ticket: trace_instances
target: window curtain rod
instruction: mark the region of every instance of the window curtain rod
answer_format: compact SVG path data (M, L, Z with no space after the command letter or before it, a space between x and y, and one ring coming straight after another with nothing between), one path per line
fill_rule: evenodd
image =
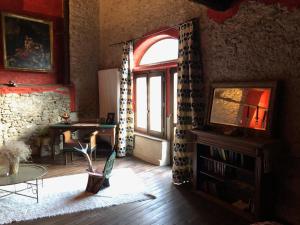
M188 22L188 21L197 20L199 19L199 17L195 17L197 18L190 19L180 24L174 25L165 29L161 30L157 32L156 32L146 35L138 37L135 38L127 41L117 42L119 43L113 43L108 46L112 47L118 45L124 44L125 42L134 41L138 40L142 38L146 38L150 36L156 35L157 34L162 33L171 29L177 28L182 24Z

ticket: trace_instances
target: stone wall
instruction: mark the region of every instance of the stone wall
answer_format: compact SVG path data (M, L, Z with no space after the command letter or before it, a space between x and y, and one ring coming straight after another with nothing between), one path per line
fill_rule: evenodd
M51 91L27 93L0 93L0 146L6 142L13 140L22 140L29 144L34 148L37 147L35 142L37 136L38 136L45 132L49 124L57 123L61 121L60 115L64 112L69 112L70 108L70 99L67 88L59 88L60 93Z
M277 215L282 218L295 224L300 224L300 180L299 176L300 170L300 141L299 137L300 129L300 109L299 105L300 99L300 10L296 9L289 11L285 8L277 4L266 5L255 1L246 1L242 3L236 15L221 24L215 22L206 16L206 9L198 4L187 1L173 0L155 0L151 1L129 0L125 3L121 0L100 0L100 53L99 64L102 69L120 67L121 51L121 45L111 47L109 44L135 38L149 32L160 28L174 25L195 17L199 17L201 31L202 49L206 90L210 82L229 81L241 81L282 80L283 89L280 95L281 103L279 109L280 118L279 122L281 130L280 137L283 141L283 151L286 156L280 160L286 163L282 167L281 186L279 186L280 198L277 202Z
M176 25L187 20L204 14L204 8L200 4L179 0L152 0L151 2L144 0L129 0L125 1L121 0L100 0L100 52L99 65L101 69L114 68L119 68L121 64L122 45L109 46L110 44L124 41L139 37L146 33L163 27L167 27L171 25Z
M300 84L300 65L299 61L300 57L300 9L290 12L276 5L268 6L254 2L249 2L241 5L237 15L221 24L216 23L210 20L205 24L205 29L202 33L202 41L203 63L207 82L216 81L232 81L261 80L282 80L284 85L284 91L285 95L283 100L284 104L279 110L283 132L281 134L288 142L293 155L300 158L300 142L298 137L299 131L299 127L294 123L290 123L290 118L297 118L300 112L300 108L295 105L300 96L297 88Z
M70 72L71 82L76 86L76 104L79 117L84 118L94 118L98 117L98 84L97 80L98 62L99 49L98 48L99 22L99 0L90 0L86 1L78 0L70 0Z
M209 82L234 81L241 81L280 80L282 83L282 89L278 99L280 102L278 110L279 118L276 122L280 127L280 132L279 136L283 143L281 162L283 162L281 168L279 192L280 194L277 206L278 215L282 218L296 224L300 224L300 216L298 212L300 209L300 180L299 176L300 168L300 141L299 137L300 131L300 107L299 107L300 95L300 10L289 11L285 8L278 5L266 5L255 2L246 2L241 5L237 14L233 18L226 20L222 25L208 19L204 25L204 29L202 33L202 44L203 62L206 79L205 79L207 87Z

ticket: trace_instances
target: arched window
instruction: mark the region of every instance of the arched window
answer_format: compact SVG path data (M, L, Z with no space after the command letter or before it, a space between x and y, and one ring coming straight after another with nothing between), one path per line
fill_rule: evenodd
M135 121L135 130L141 132L154 136L164 138L166 137L167 130L166 125L166 119L173 111L173 92L170 90L173 85L173 76L176 71L178 54L178 30L169 30L166 32L162 32L156 35L149 36L141 40L135 45L134 54L134 87Z
M149 48L144 54L139 64L141 65L145 65L161 63L166 62L173 60L176 60L178 57L178 39L168 38L169 39L164 39L159 41L155 43L151 46Z

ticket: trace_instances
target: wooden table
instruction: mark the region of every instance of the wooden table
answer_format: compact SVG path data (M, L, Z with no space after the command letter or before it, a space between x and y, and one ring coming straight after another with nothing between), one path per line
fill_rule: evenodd
M68 124L62 123L53 124L49 126L50 142L52 155L53 161L55 158L55 147L54 149L55 142L57 137L65 131L68 130L74 131L77 130L95 130L99 131L98 134L100 136L109 136L112 148L114 147L115 143L115 139L116 125L111 125L95 123L71 122L73 123Z

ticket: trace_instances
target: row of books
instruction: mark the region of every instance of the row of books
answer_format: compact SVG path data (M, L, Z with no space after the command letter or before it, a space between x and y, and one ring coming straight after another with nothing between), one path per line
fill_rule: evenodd
M244 155L242 154L220 148L215 147L211 146L210 149L209 154L210 152L210 156L216 159L217 159L229 162L236 165L243 167L244 165Z
M248 200L244 199L244 200L237 198L237 196L231 194L226 191L227 190L225 186L220 183L216 181L210 180L203 180L200 185L200 189L205 192L222 199L226 201L231 203L234 207L241 209L239 210L247 211L253 213L254 211L254 205L252 200L250 197Z
M203 181L202 183L201 181L200 189L205 192L218 197L222 197L220 195L221 190L222 190L219 184L215 181Z
M231 177L235 175L235 169L231 167L225 165L224 163L216 161L204 160L203 161L201 164L202 166L202 170L205 171L222 176Z

